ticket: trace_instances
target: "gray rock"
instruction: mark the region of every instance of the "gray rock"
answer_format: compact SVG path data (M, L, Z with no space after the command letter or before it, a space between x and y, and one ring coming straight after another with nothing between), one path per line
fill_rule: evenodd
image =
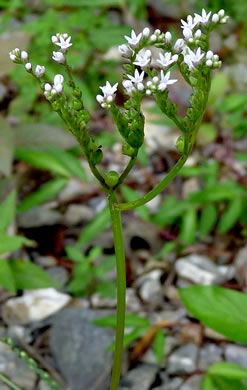
M225 346L225 357L227 361L238 364L243 367L247 369L247 348L242 346L231 344L229 344Z
M59 283L63 286L67 283L69 279L69 275L67 270L63 267L58 266L56 267L49 268L48 267L47 272L51 277L53 280Z
M64 224L68 226L79 225L77 224L90 222L93 218L95 214L91 208L85 205L79 204L73 204L69 205L64 215L63 220Z
M68 181L68 183L60 193L59 192L58 198L59 202L68 202L79 197L83 195L88 195L94 193L97 188L97 187L89 183L81 182L83 181L73 178Z
M68 308L58 313L54 318L53 325L51 329L50 338L50 346L58 368L67 382L71 390L86 390L91 389L100 390L104 390L108 389L110 375L112 364L112 353L107 351L107 347L113 342L114 332L110 329L97 326L90 323L95 319L110 313L89 310L87 309Z
M122 379L121 383L120 390L149 390L150 387L155 380L158 370L159 369L157 365L153 365L143 364L132 370Z
M11 350L6 344L0 343L0 372L2 373L11 380L17 385L26 390L33 390L36 382L37 377L35 373L28 368L23 360L19 359ZM0 386L1 390L5 390L1 382Z
M168 373L173 374L180 374L191 373L195 371L196 369L196 363L198 352L198 347L193 344L189 343L191 344L187 344L180 347L172 353L168 359L168 364L167 369Z
M141 277L137 282L137 286L140 286L139 290L139 294L143 301L155 306L161 304L164 296L163 289L160 280L162 274L162 270L154 270Z
M166 375L163 379L164 379L164 381L163 385L159 386L160 387L156 387L152 390L177 390L182 383L183 383L183 379L179 377L170 378Z
M204 256L194 255L194 254L189 256L178 259L175 265L176 272L179 276L197 284L207 285L211 285L220 284L228 279L228 271L231 273L230 267L220 266L216 266L208 257Z
M202 377L202 375L193 375L193 376L186 380L186 381L180 388L180 390L196 390L200 389L200 384Z
M17 218L18 224L19 227L24 228L31 228L43 226L48 226L60 223L62 220L62 215L57 211L50 208L46 205L41 205L43 206L37 206L25 212L20 214Z
M203 370L207 370L211 364L218 362L222 360L222 355L223 353L222 348L214 344L209 343L205 345L200 349L199 358L199 369Z
M47 268L56 266L57 262L55 258L56 257L50 256L40 256L40 255L35 253L35 263L43 267Z

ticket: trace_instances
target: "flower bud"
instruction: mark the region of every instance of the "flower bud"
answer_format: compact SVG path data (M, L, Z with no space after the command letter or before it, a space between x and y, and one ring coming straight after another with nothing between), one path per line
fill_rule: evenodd
M217 22L218 24L219 19L219 15L217 14L213 14L212 18L212 22L216 24Z
M32 64L30 63L26 63L25 66L25 68L29 73L32 69Z
M183 136L179 136L176 142L176 147L178 151L182 154L183 154L184 150L184 141L185 141Z
M35 69L34 73L37 78L40 78L44 76L45 71L45 67L43 66L37 65Z
M21 51L21 56L22 60L27 61L28 59L28 53L25 51Z
M111 188L117 185L117 184L119 180L119 176L117 172L115 171L110 171L107 175L105 179L106 184Z
M149 37L150 33L150 29L147 27L145 28L144 28L142 33L144 37Z
M170 32L169 31L165 33L165 37L166 43L171 43L172 39L172 36Z

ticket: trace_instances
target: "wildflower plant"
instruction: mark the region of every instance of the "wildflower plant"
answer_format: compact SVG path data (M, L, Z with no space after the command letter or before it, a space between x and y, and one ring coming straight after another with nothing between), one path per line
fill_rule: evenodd
M27 72L39 81L41 89L52 108L60 116L79 143L93 173L108 195L117 265L117 324L115 352L110 390L117 390L121 371L125 313L125 257L121 218L121 211L133 209L146 203L151 200L162 191L173 179L185 163L193 148L196 138L206 107L211 83L212 71L222 65L219 56L211 51L209 45L209 34L220 25L226 23L228 18L223 10L213 14L202 9L202 14L188 15L186 20L181 20L181 25L183 37L174 41L170 32L162 32L158 29L153 32L147 27L141 32L132 31L130 37L125 35L126 43L119 46L119 51L125 61L122 86L126 99L123 107L119 107L116 103L116 96L119 86L118 82L112 85L107 81L105 86L100 87L101 91L96 98L101 107L110 111L117 128L124 140L122 150L123 154L129 156L129 162L120 177L116 171L111 171L104 175L98 167L103 157L101 146L97 144L96 139L89 134L88 125L90 114L85 110L83 102L83 94L74 82L71 69L67 61L66 54L72 45L71 37L64 33L58 33L51 38L57 50L52 52L52 59L59 64L66 74L56 74L53 81L49 80L46 75L44 66L38 65L34 67L30 60L27 52L15 49L10 52L10 59L17 64L23 64ZM161 110L165 114L172 120L182 133L178 139L176 145L181 157L161 182L149 192L135 202L119 203L116 196L117 191L135 164L138 152L144 141L144 125L145 119L141 109L141 102L146 97L153 97ZM172 102L167 91L178 80L171 77L171 72L175 65L191 89L190 105L184 117L178 116L177 105ZM64 91L64 83L69 85L72 93L68 96ZM153 55L153 48L159 49L159 58L155 59Z

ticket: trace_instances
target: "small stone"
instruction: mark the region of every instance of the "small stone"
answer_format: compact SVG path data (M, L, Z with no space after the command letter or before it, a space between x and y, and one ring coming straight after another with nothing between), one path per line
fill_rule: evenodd
M120 388L119 390L126 390L124 389L133 390L149 390L150 387L155 380L158 370L159 369L157 365L153 365L143 364L133 369L122 379L121 383Z
M153 306L161 304L163 299L163 289L160 280L162 274L162 270L154 270L149 273L141 277L137 282L137 286L140 286L139 290L139 294L143 301L149 303Z
M235 259L234 264L236 268L236 277L239 282L245 285L247 285L247 246L246 246L242 248L241 248L238 252Z
M202 334L201 327L195 324L188 323L182 327L179 333L178 338L182 345L183 344L188 343L190 342L198 346L200 346L202 341Z
M141 303L139 299L136 294L136 290L133 288L126 288L126 306L127 310L134 312L140 312L142 308L141 307Z
M214 264L208 257L204 256L194 255L194 254L189 256L178 259L175 265L176 271L179 276L197 284L206 285L211 285L220 284L227 280L228 278L227 272L230 271L230 267L226 269L226 267L221 266L219 267Z
M168 364L167 369L168 373L173 374L188 374L194 372L196 369L196 363L198 352L199 351L198 347L193 344L187 344L185 345L180 347L172 353L168 359Z
M35 263L41 266L42 267L47 268L56 266L57 262L55 258L56 257L50 256L41 256L37 255L37 258L35 255Z
M27 291L20 297L10 299L4 304L3 309L3 316L4 320L7 324L18 325L22 325L30 323L30 322L42 320L53 314L58 311L66 305L72 298L68 295L57 291L53 288L45 288L43 289L31 290Z
M196 390L200 389L200 384L202 379L202 375L194 375L187 379L186 381L180 388L180 390Z
M179 389L179 385L180 387L183 382L183 379L179 377L177 377L171 378L166 375L164 378L164 384L158 387L156 387L152 390L175 390Z
M18 226L22 228L31 228L43 226L48 226L57 224L61 223L62 219L62 215L57 211L52 209L47 205L43 205L41 206L37 206L25 212L20 214L17 216Z
M222 360L222 355L223 353L222 348L216 345L211 343L207 343L200 349L199 358L199 369L202 370L207 370L211 364L218 362Z
M95 192L97 188L97 187L89 183L86 183L74 178L68 181L68 183L60 193L59 192L58 198L59 202L63 203L72 201L73 200L81 196L85 195L89 195Z
M233 344L229 344L225 346L225 356L226 360L233 363L238 364L243 367L247 369L247 348L245 347Z
M116 298L112 298L104 297L97 293L96 293L91 296L91 304L93 308L101 309L105 308L109 309L113 309L116 308L117 304L117 300Z
M91 208L87 206L79 204L72 204L70 205L69 205L64 215L63 221L66 226L72 226L77 225L83 223L87 223L91 221L94 217L95 214Z
M69 275L67 270L63 267L58 266L56 267L52 267L48 269L47 268L47 272L55 282L57 282L63 286L69 281Z

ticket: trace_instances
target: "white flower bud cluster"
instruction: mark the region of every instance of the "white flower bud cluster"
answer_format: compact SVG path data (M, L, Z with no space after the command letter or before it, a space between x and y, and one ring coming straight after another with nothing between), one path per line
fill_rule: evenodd
M171 85L178 81L175 79L170 79L170 72L167 72L165 75L163 70L161 70L160 73L160 77L156 76L154 76L151 80L147 81L146 86L146 95L150 95L154 94L158 91L164 92L163 91L168 88L166 87L169 85Z
M112 87L108 80L105 86L99 88L102 90L103 94L103 97L102 95L98 95L97 94L96 99L100 105L104 108L110 108L113 101L114 101L116 90L117 92L118 83L114 84Z
M52 55L52 59L56 62L60 64L64 64L66 61L65 54L69 48L70 47L72 46L71 40L71 36L70 36L66 33L60 34L62 33L57 33L57 34L51 37L51 42L60 47L60 51L53 51Z
M61 94L63 90L63 85L64 79L63 75L59 74L56 74L54 78L54 82L53 87L51 84L47 83L45 83L44 88L44 94L47 99L50 100L55 96Z
M214 68L218 68L220 67L222 63L219 59L219 57L216 53L215 55L210 49L206 54L206 66Z
M229 18L230 17L225 15L225 11L222 9L217 13L213 14L212 17L212 22L213 24L217 24L218 23L223 24L227 23L227 22Z
M45 72L45 67L40 65L37 65L33 73L32 66L31 62L29 62L29 56L27 51L22 51L18 48L15 49L9 52L9 56L11 60L15 63L19 64L23 64L27 72L31 73L38 78L42 78L44 76Z

